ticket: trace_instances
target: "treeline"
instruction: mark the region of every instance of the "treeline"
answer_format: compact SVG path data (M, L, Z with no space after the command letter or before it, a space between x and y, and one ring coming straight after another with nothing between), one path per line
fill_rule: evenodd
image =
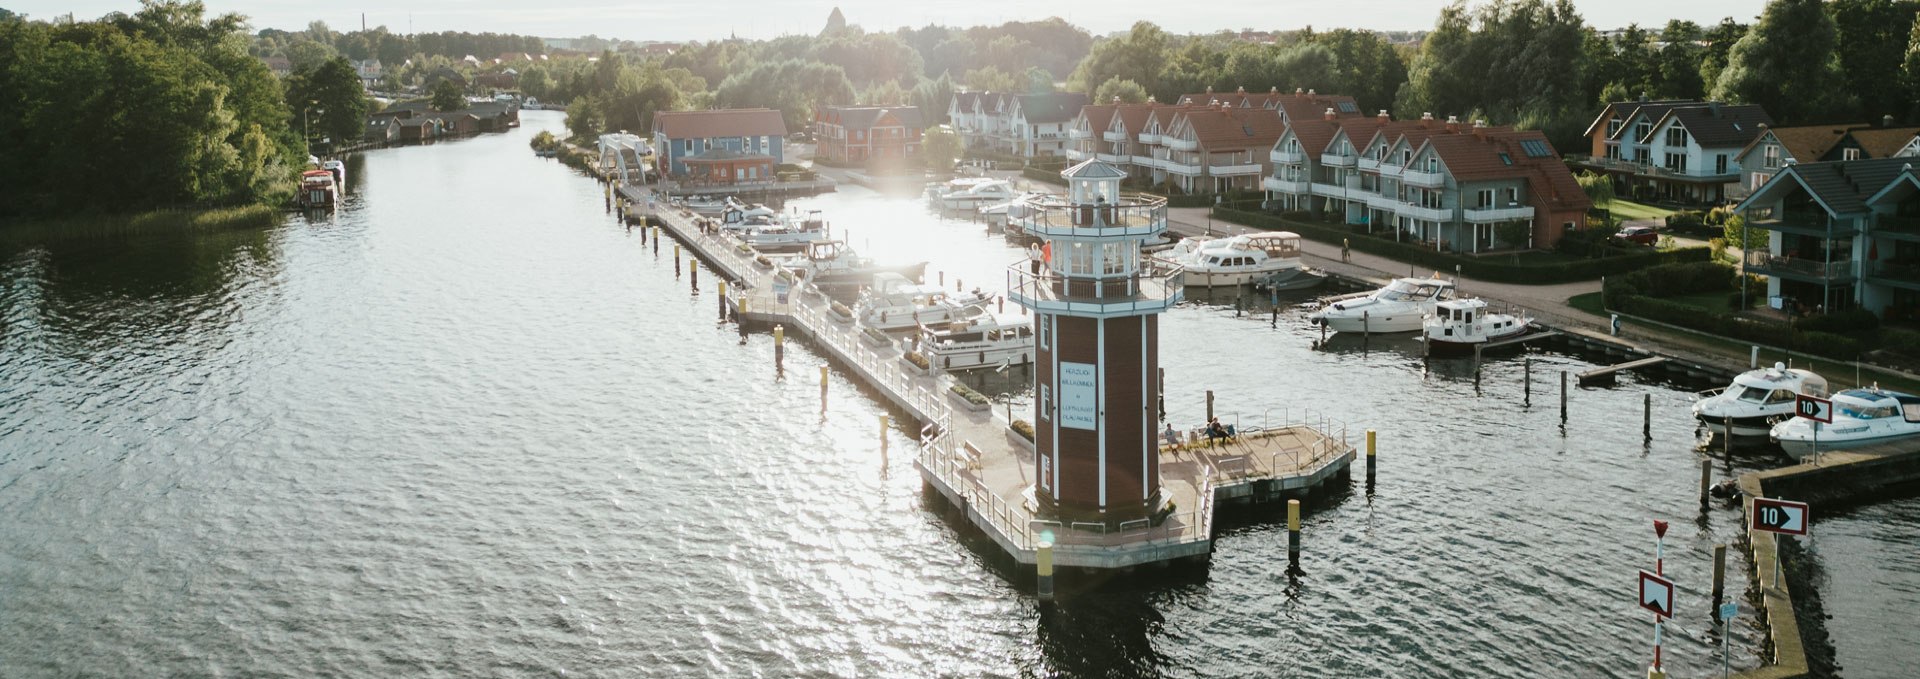
M281 85L263 63L247 53L243 17L229 13L208 20L201 2L146 0L134 15L114 13L95 21L51 23L13 18L0 19L0 92L8 92L9 103L0 113L0 216L38 216L108 211L127 212L153 208L244 204L275 200L289 193L301 155Z
M504 53L542 54L546 51L543 39L535 36L487 33L446 32L405 35L392 33L385 25L362 31L338 32L331 30L324 21L310 22L306 31L263 29L256 34L250 51L259 57L284 56L296 67L314 67L335 56L344 56L353 61L376 59L388 67L397 67L415 57L443 57L457 61L469 55L488 61Z

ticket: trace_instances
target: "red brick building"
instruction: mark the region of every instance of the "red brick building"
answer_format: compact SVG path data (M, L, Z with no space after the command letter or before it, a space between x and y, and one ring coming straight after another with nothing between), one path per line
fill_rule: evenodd
M817 142L816 157L831 162L862 164L870 160L897 160L917 157L920 153L923 123L919 109L913 106L888 107L864 106L860 107L826 107L817 114L814 127Z

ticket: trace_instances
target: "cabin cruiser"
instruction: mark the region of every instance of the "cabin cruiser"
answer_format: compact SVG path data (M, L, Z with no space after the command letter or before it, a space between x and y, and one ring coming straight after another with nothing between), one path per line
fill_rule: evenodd
M968 293L951 296L941 287L918 284L899 274L881 273L873 277L873 287L863 291L854 309L855 316L863 324L882 331L911 330L923 324L943 324L960 317L965 308L972 305L984 305L991 297L977 289Z
M347 187L346 166L342 160L334 159L321 162L321 169L326 170L334 176L336 186L338 193L344 193Z
M809 243L801 256L788 260L782 265L823 290L834 288L850 289L857 286L870 284L876 274L892 273L914 281L922 279L927 262L899 265L881 265L868 257L859 255L841 240L817 240Z
M929 206L939 206L941 198L946 195L966 192L981 184L998 181L990 177L956 177L945 182L931 183L927 185L926 196Z
M522 103L521 108L524 110L541 110L545 107L537 98L529 97Z
M1278 289L1305 288L1323 280L1302 267L1300 256L1299 236L1290 231L1249 234L1208 240L1193 238L1184 239L1159 258L1180 265L1185 273L1184 284L1190 287L1237 286L1259 282L1273 285Z
M1436 303L1434 310L1422 323L1423 337L1431 355L1472 353L1477 346L1522 335L1530 331L1532 319L1521 315L1490 312L1487 302L1478 298L1450 300Z
M817 209L804 215L757 215L742 224L724 224L723 227L736 233L742 242L763 253L795 252L807 249L814 243L827 240L826 226Z
M338 201L338 187L334 173L323 169L307 170L302 173L301 182L296 198L299 205L305 208L333 208Z
M1902 393L1868 388L1845 390L1832 395L1832 422L1823 424L1807 418L1790 417L1771 427L1769 438L1796 460L1807 458L1817 450L1823 452L1857 448L1898 441L1920 439L1920 397Z
M1309 315L1310 321L1338 332L1394 333L1420 331L1424 317L1433 311L1436 303L1453 298L1455 287L1454 282L1436 277L1432 278L1398 278L1375 292L1329 300L1329 304Z
M981 206L1010 201L1018 195L1010 183L1004 180L989 179L982 181L976 181L963 190L944 192L936 198L938 206L945 210L973 209Z
M768 215L774 212L758 204L750 207L731 196L719 198L675 198L673 203L703 216L725 218L729 213L738 212L744 212L750 209L764 210Z
M1032 360L1034 347L1033 331L1030 322L1023 318L998 316L982 305L972 305L961 310L955 318L941 324L922 324L918 349L934 367L946 370L964 370L1029 364Z
M976 213L989 224L990 229L1004 229L1010 224L1024 216L1028 211L1027 205L1029 201L1043 197L1050 194L1028 192L1019 195L1010 200L995 203L977 208Z
M1793 417L1796 398L1802 394L1825 399L1828 388L1826 380L1813 372L1802 369L1790 369L1780 362L1771 367L1747 371L1736 376L1730 385L1724 388L1700 392L1701 398L1692 405L1693 415L1713 433L1726 434L1729 423L1734 436L1760 436L1768 434L1773 425L1785 418Z

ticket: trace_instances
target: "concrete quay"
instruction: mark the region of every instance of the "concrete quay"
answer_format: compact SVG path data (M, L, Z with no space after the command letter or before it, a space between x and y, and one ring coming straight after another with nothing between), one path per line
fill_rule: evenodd
M780 326L781 332L801 335L912 419L920 444L913 461L925 485L937 491L1019 564L1039 564L1041 544L1050 544L1051 565L1091 569L1117 569L1208 557L1212 550L1214 516L1219 504L1275 501L1302 496L1327 482L1348 480L1356 453L1343 424L1316 413L1292 409L1273 419L1217 445L1161 446L1161 485L1171 498L1170 512L1122 524L1061 522L1040 514L1031 495L1035 465L1033 442L1014 432L1009 421L987 405L968 403L954 388L958 381L938 371L924 371L905 361L899 341L880 342L857 323L834 312L827 296L756 260L757 254L727 234L701 230L695 214L649 198L645 187L619 186L617 206L628 219L648 219L725 280L724 312L745 323Z

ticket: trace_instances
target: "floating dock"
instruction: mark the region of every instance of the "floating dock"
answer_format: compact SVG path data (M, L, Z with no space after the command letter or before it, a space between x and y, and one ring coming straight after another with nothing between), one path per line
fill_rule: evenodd
M1039 564L1041 544L1048 543L1053 566L1112 569L1204 558L1212 552L1214 516L1220 504L1261 502L1301 496L1331 480L1348 480L1356 453L1343 424L1305 411L1289 411L1266 422L1241 421L1239 435L1212 445L1198 441L1160 446L1160 485L1171 497L1170 513L1120 524L1059 522L1041 514L1032 496L1035 447L988 404L969 403L953 388L957 381L937 371L923 371L905 361L898 341L880 341L851 319L836 314L828 297L757 259L757 253L720 232L702 229L695 214L649 198L643 187L618 187L626 218L649 218L731 283L724 296L724 312L746 323L779 324L787 332L801 334L915 420L920 442L914 463L924 482L965 514L968 520L1020 564Z

